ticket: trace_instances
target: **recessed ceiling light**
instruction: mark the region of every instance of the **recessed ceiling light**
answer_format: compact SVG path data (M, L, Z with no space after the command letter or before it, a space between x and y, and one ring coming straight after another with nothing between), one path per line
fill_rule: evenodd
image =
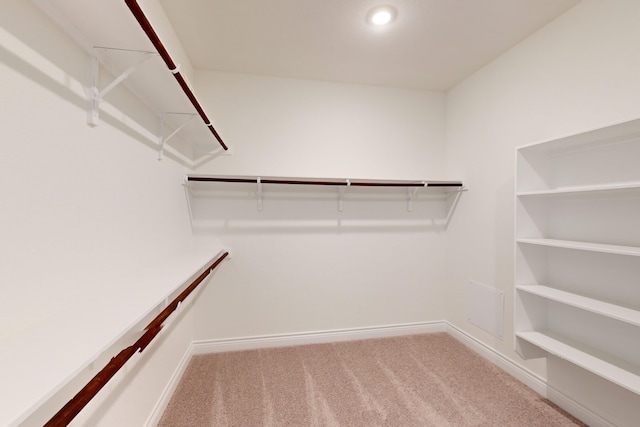
M373 25L378 26L383 26L388 24L392 22L395 18L397 14L397 10L391 6L381 6L373 9L368 13L367 18L367 22Z

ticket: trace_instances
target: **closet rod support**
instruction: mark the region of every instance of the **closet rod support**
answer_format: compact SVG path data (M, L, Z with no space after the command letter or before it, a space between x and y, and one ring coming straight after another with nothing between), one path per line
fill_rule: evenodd
M257 181L256 179L257 185L257 210L261 212L263 209L263 189L261 179L260 177L257 177Z
M413 203L417 193L419 187L407 187L407 192L408 196L407 201L407 211L412 213L413 209Z
M352 184L348 178L346 181L346 186L339 186L338 189L338 211L341 212L343 211L343 199L344 193L347 187L348 187Z
M159 154L158 159L160 162L163 158L164 150L164 146L166 142L167 142L172 138L181 130L191 122L198 115L194 114L190 114L190 117L170 134L166 137L164 137L164 116L168 114L173 114L171 113L164 113L159 117L160 125L159 150Z
M204 123L224 150L228 150L227 146L211 123L211 122L186 80L182 75L179 68L173 60L153 27L149 21L137 0L125 0L126 4L137 21L162 59L189 100L202 119Z
M97 126L99 122L99 105L102 99L112 90L137 70L140 66L146 62L152 57L158 55L155 53L150 53L146 52L141 58L124 71L105 87L101 90L98 88L99 84L99 73L100 65L98 57L95 55L91 55L92 68L91 93L91 110L89 116L89 125L93 126Z

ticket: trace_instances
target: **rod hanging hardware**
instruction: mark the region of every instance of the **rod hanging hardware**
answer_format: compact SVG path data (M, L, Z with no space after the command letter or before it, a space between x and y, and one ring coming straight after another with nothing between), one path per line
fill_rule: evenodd
M197 115L195 114L186 114L190 116L190 117L170 134L164 138L164 125L165 123L164 116L168 114L183 114L181 113L163 113L159 118L160 123L159 128L160 126L159 148L158 159L160 162L163 158L164 150L164 144L172 138L181 130L191 122Z
M287 178L264 177L226 176L206 176L186 175L186 182L216 182L239 183L258 183L258 179L261 184L307 185L314 186L340 186L363 187L416 187L451 188L460 190L464 190L464 184L460 181L407 181L385 180L336 179Z
M166 49L155 30L149 21L136 0L125 0L126 4L141 27L157 51L193 106L222 148L226 151L228 148L212 124L197 98L180 72L179 67L173 60Z
M263 184L299 185L322 186L338 186L338 211L342 213L344 205L344 193L348 187L376 187L407 188L407 211L412 212L418 189L421 188L436 188L453 189L447 193L466 191L464 184L460 181L408 181L386 180L368 180L334 179L289 178L233 176L196 176L186 175L185 180L186 188L190 182L248 183L246 184L257 183L257 207L258 211L263 211Z
M261 212L263 209L263 191L261 179L260 177L257 177L257 210Z
M413 211L413 203L416 197L418 189L421 187L417 186L415 187L409 187L407 188L408 196L407 209L408 213ZM427 181L422 181L422 187L426 188L428 185Z
M338 201L338 211L341 212L343 211L343 199L344 193L347 187L348 187L352 184L348 178L346 181L346 186L342 186L338 187L338 192L339 196Z
M408 198L407 201L407 211L412 213L413 209L413 202L416 196L419 187L407 187Z
M93 46L94 49L103 50L127 52L145 53L157 55L157 52L146 50L134 49L122 48L118 48L103 46L98 46L97 45Z
M114 80L101 90L98 88L99 84L99 78L100 64L97 55L91 55L92 69L92 74L90 91L91 101L91 109L89 113L88 122L90 126L97 126L99 123L99 105L102 99L112 90L137 70L142 65L157 54L152 52L142 52L144 53L142 57L119 75ZM133 51L131 52L141 53L137 51ZM103 50L108 48L99 48Z

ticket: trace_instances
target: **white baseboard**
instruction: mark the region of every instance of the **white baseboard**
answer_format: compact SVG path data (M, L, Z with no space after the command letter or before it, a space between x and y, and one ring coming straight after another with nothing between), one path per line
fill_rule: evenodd
M550 386L547 386L547 398L554 403L563 409L582 421L589 426L594 427L620 427L616 424L607 420L562 392Z
M313 344L387 337L426 333L445 332L446 325L445 321L435 321L417 323L379 326L375 327L357 328L273 335L197 341L193 343L193 354L202 354L235 351L264 348L280 347Z
M546 381L536 374L510 360L490 347L453 325L447 322L446 325L446 332L464 345L523 383L536 392L546 397L547 386Z
M446 332L465 345L539 394L547 398L552 402L582 421L592 427L615 427L615 424L611 423L567 395L548 385L546 381L536 374L504 356L480 341L446 321Z
M312 344L347 341L428 333L445 332L450 335L524 384L592 427L614 427L616 426L565 394L547 385L546 381L526 368L507 358L490 347L446 321L427 322L334 330L223 339L194 341L184 355L144 426L149 427L156 427L192 356L211 353Z
M144 425L146 427L153 427L157 426L168 405L170 400L178 385L193 355L193 342L187 349L170 378L161 395Z

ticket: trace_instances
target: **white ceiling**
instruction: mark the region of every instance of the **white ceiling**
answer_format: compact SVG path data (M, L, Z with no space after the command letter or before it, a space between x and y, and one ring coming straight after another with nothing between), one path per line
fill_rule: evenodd
M159 0L195 68L276 76L436 90L447 90L576 4L580 0L389 0L385 1L373 0ZM394 5L398 11L397 19L387 28L375 28L364 22L369 9L382 4Z

